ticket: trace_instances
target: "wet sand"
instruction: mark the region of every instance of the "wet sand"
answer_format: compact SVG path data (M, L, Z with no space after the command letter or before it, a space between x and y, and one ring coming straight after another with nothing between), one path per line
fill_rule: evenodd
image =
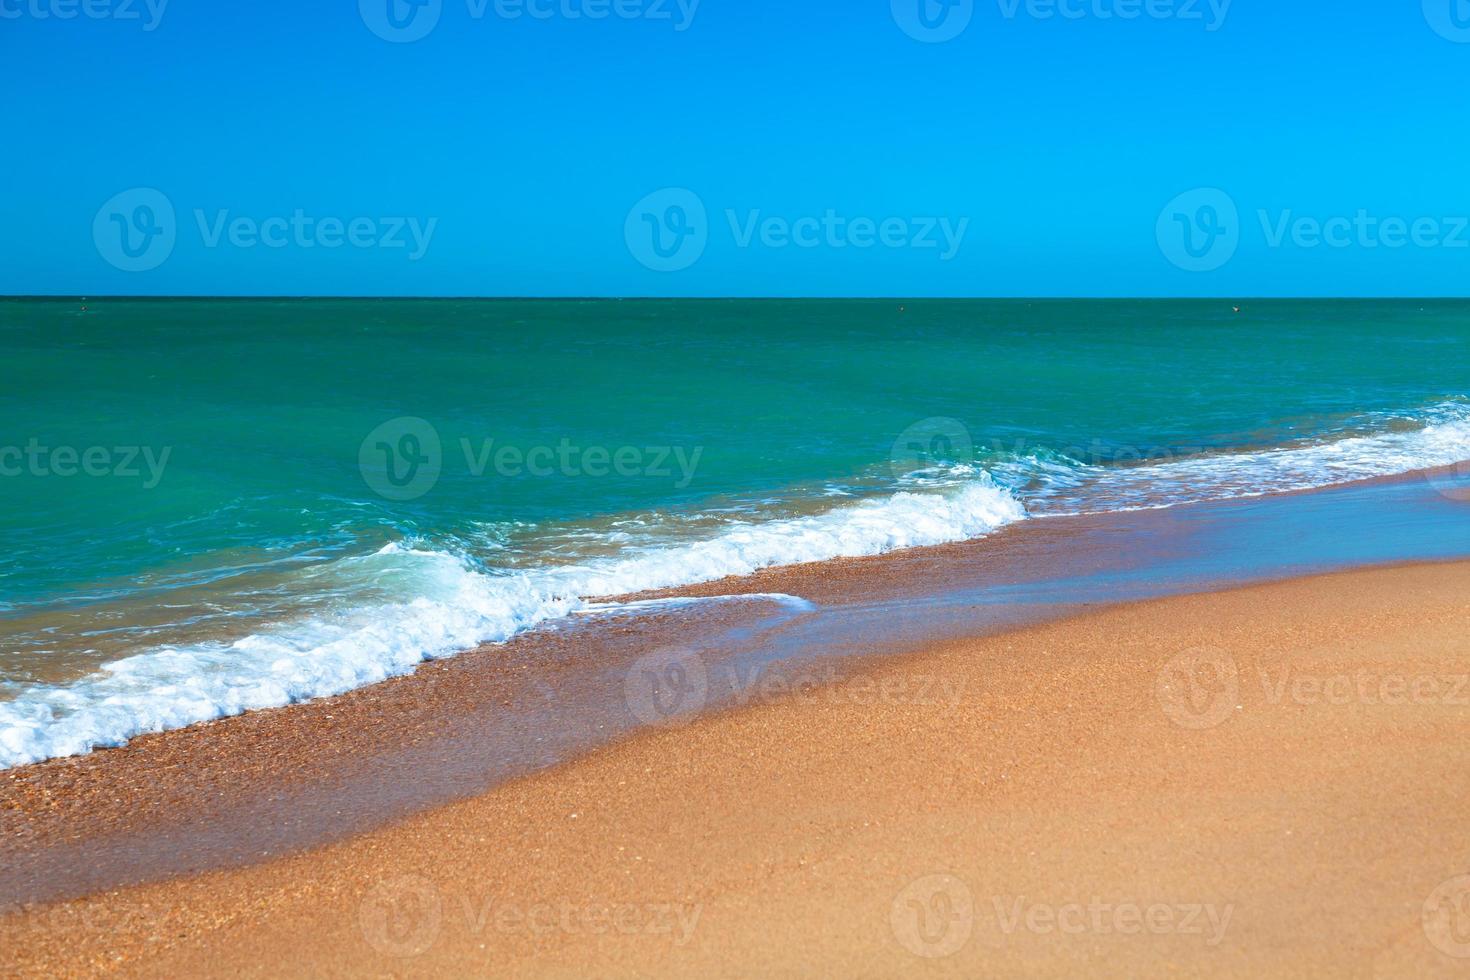
M1470 960L1470 855L1461 815L1470 783L1470 562L1361 571L1136 603L987 637L943 641L907 656L753 676L739 707L675 721L455 803L302 854L26 909L0 919L0 945L16 973L158 975L794 975L1069 975L1088 970L1114 974L1424 976L1463 974Z

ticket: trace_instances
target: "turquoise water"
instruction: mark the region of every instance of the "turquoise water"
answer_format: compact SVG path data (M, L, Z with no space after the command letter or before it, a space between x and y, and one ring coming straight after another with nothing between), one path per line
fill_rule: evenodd
M1470 459L1470 303L1437 301L1261 301L1242 305L1213 301L784 301L1 300L0 517L8 546L0 558L0 766L117 743L135 733L350 688L577 610L585 597L708 579L770 565L978 537L1006 524L1063 513L1157 506L1331 484Z

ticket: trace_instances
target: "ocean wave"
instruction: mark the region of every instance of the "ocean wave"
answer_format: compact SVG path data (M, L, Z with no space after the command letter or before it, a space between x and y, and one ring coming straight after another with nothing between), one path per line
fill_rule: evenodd
M984 476L951 492L930 494L902 492L802 517L770 521L733 522L711 538L640 551L618 558L507 575L478 570L460 556L393 543L370 555L343 559L336 572L348 580L391 581L412 595L402 602L373 604L228 642L152 650L107 664L97 673L67 685L31 685L0 706L0 769L121 744L140 734L175 729L247 711L333 695L411 672L418 664L511 636L589 606L588 597L620 595L745 575L769 567L880 553L975 538L1027 516L1019 501Z
M620 525L564 531L555 550L561 564L514 563L487 569L460 550L394 542L371 554L341 558L301 570L324 590L341 589L343 595L402 596L396 601L360 601L234 641L155 648L105 665L95 673L72 683L21 685L11 700L0 702L0 769L125 743L138 734L170 730L247 711L337 694L411 672L420 663L495 642L577 612L638 611L638 603L612 606L592 600L742 576L770 567L869 555L980 538L1021 519L1160 508L1195 502L1309 489L1453 465L1470 459L1470 404L1454 400L1416 414L1364 420L1357 434L1292 446L1189 456L1124 466L1086 464L1044 449L902 475L890 492L858 499L813 492L829 509L782 517L733 507L651 521L655 533L632 535ZM605 556L577 561L568 543L579 541Z
M1388 416L1363 422L1377 425L1380 431L1303 445L1169 459L1128 466L1082 466L1060 472L1050 463L1034 492L1020 494L1032 516L1061 516L1163 508L1204 501L1253 497L1320 488L1450 466L1470 459L1470 405L1455 401L1442 403L1410 417Z

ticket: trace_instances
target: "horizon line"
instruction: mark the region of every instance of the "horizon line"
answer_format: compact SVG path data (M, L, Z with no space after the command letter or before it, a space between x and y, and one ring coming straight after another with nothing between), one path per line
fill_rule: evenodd
M1170 301L1237 302L1320 300L1352 301L1470 301L1470 295L1340 295L1318 294L1175 296L1168 295L1100 296L1094 295L994 296L918 296L896 295L866 296L830 295L773 295L751 296L727 295L674 296L660 295L417 295L321 294L151 294L53 293L49 294L0 294L0 301L33 300L251 300L268 301L299 300L551 302L562 302L741 301L762 302L769 301L940 302L1017 301L1033 302L1072 301Z

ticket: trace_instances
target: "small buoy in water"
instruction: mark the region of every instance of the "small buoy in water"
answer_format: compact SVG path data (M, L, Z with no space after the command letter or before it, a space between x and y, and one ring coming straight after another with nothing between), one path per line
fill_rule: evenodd
M1241 313L1242 309L1239 305L1232 307L1234 313L1238 314Z

